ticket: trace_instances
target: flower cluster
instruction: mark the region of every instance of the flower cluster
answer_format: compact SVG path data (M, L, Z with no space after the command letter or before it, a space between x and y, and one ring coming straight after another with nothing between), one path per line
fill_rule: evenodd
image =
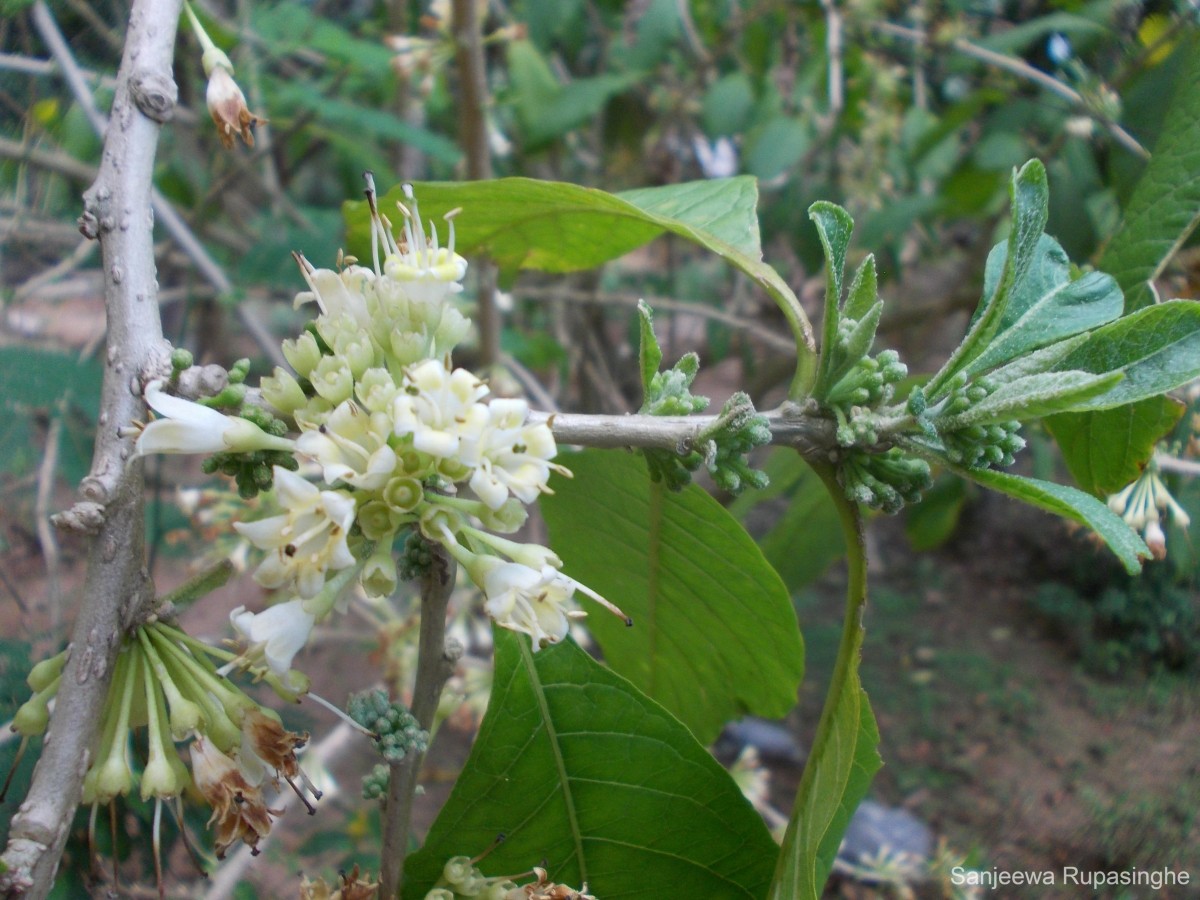
M1185 529L1190 525L1190 518L1186 512L1172 496L1159 475L1157 465L1153 463L1145 469L1139 478L1108 499L1108 507L1123 519L1136 532L1141 534L1156 560L1163 560L1167 554L1166 535L1162 526L1164 518L1180 528Z
M399 241L372 201L372 266L344 258L336 270L318 269L296 255L308 289L296 297L297 306L314 303L319 313L299 337L284 342L283 351L295 374L279 368L261 382L262 398L296 425L295 439L268 432L243 416L232 416L166 393L160 381L147 386L147 401L161 417L143 428L136 452L283 453L321 474L315 483L279 463L270 472L278 514L234 525L242 536L265 554L254 575L262 586L283 592L285 601L258 614L235 610L232 623L247 643L244 664L267 668L295 690L301 686L291 662L317 623L332 611L341 588L356 579L370 599L391 595L401 574L392 547L413 534L445 547L485 594L485 609L498 625L531 635L535 648L562 640L576 611L567 604L577 590L617 610L560 572L561 561L546 548L518 544L497 536L516 531L526 520L525 506L547 492L550 473L570 474L553 461L558 449L546 422L531 422L525 400L491 397L488 384L468 370L451 366L450 355L471 324L453 304L468 264L455 251L454 221L448 214L445 247L432 224L427 233L411 191L406 186Z
M286 731L275 713L260 706L219 671L214 661L228 662L235 655L195 640L171 625L155 620L138 627L119 649L105 705L106 712L84 781L82 803L94 806L109 803L139 787L141 798L179 809L183 792L192 784L210 805L218 858L239 841L255 849L278 813L267 806L263 790L286 782L313 813L309 795L318 800L321 794L301 769L295 753L307 743L308 735ZM68 650L35 666L27 680L34 693L15 715L12 727L26 739L46 731L49 702L57 692ZM133 731L146 727L145 762L137 772L131 746ZM175 745L190 739L190 773ZM291 696L279 679L267 674L267 682L284 696ZM156 815L155 847L160 816Z

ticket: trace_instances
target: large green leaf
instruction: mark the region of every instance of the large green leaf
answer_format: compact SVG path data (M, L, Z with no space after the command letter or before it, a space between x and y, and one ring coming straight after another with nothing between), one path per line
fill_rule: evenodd
M1127 312L1138 309L1155 302L1150 282L1157 277L1200 220L1200 89L1200 39L1194 33L1186 38L1191 48L1179 55L1184 61L1162 130L1149 163L1123 212L1122 223L1108 244L1098 267L1113 274L1125 292Z
M794 704L803 669L803 648L789 592L742 527L720 504L694 484L677 493L650 482L641 458L604 451L589 451L560 459L576 474L571 481L555 481L555 494L541 500L553 547L563 559L565 572L617 603L635 621L632 629L603 611L592 612L587 623L612 667L682 719L702 742L712 741L726 722L747 713L770 717L784 716Z
M1122 378L1121 373L1094 374L1077 371L1032 374L1004 382L990 395L971 406L964 412L935 420L941 430L956 430L976 425L985 425L1012 420L1026 421L1063 411L1077 408L1093 398L1109 392Z
M1070 487L989 469L952 467L953 471L988 488L1001 492L1022 501L1088 526L1108 545L1130 574L1140 573L1142 560L1150 558L1150 552L1141 538L1103 503L1090 495Z
M1200 376L1200 302L1177 300L1145 308L1091 332L1085 340L1056 366L1059 372L1080 370L1097 374L1119 372L1125 377L1110 391L1079 404L1074 411L1106 409L1156 396L1180 386Z
M1154 450L1155 444L1175 426L1184 410L1182 404L1165 395L1110 409L1084 413L1066 413L1047 418L1045 422L1061 449L1069 469L1077 484L1086 491L1101 496L1114 493L1138 477Z
M763 262L756 214L757 186L753 178L741 176L631 191L621 196L566 183L517 178L459 183L420 183L413 185L423 215L435 221L453 209L463 209L455 221L458 253L487 253L510 279L522 268L558 273L587 269L619 257L665 233L675 233L719 255L763 287L786 315L802 354L795 381L797 394L807 387L815 370L811 328L795 294L772 267ZM370 259L369 218L365 201L344 203L350 248L360 259ZM398 186L380 201L385 212L404 196Z
M568 641L534 654L526 638L496 629L496 678L489 706L470 756L421 851L408 858L404 898L422 898L436 882L446 861L454 855L476 856L505 836L480 865L486 875L514 874L544 864L551 878L578 887L586 881L591 892L608 900L654 897L758 900L767 890L777 850L767 830L726 772L674 716Z

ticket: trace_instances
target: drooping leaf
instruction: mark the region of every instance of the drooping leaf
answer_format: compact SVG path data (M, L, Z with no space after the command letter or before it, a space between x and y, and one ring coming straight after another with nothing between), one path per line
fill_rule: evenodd
M801 352L795 383L797 392L809 383L814 370L813 340L809 324L794 293L774 269L762 261L756 212L757 188L753 178L742 176L638 190L618 195L564 183L515 178L459 183L418 183L413 186L423 216L436 221L456 207L464 210L455 220L459 254L487 253L510 280L521 268L560 273L590 268L621 256L669 231L712 251L760 284L780 307L791 326ZM344 204L350 250L364 260L370 258L368 210L365 201ZM397 186L380 201L381 209L390 210L403 195Z
M756 900L765 895L777 849L761 820L729 776L678 720L618 675L593 660L570 640L534 654L526 637L496 629L496 678L489 706L470 757L420 851L407 860L404 898L422 898L434 885L450 856L476 856L504 837L479 865L486 875L512 874L544 865L552 879L579 887L585 880L591 892L608 900L662 896Z
M650 482L644 464L637 457L593 450L560 459L577 477L554 483L555 493L541 500L553 547L564 560L564 571L620 606L635 621L632 628L592 606L587 623L612 667L683 720L703 743L713 740L727 721L749 713L767 717L782 716L792 707L803 671L803 649L792 603L784 585L738 522L708 494L694 484L677 493Z
M1142 560L1150 558L1150 551L1138 535L1103 503L1091 495L1070 487L989 469L952 467L954 471L963 477L1037 507L1088 526L1104 541L1131 575L1140 572Z
M1159 137L1149 162L1124 210L1121 225L1108 244L1098 267L1112 274L1124 290L1126 311L1136 310L1155 302L1150 282L1158 276L1200 221L1200 92L1195 88L1200 82L1200 40L1194 32L1187 38L1191 47L1181 55L1185 61Z
M1155 444L1172 430L1185 410L1183 404L1166 396L1159 396L1109 409L1083 413L1067 413L1048 417L1045 423L1061 449L1068 467L1077 484L1084 490L1101 497L1116 492L1138 477L1154 450Z
M1057 371L1080 370L1095 373L1121 372L1125 377L1109 391L1079 405L1076 410L1105 409L1153 397L1178 387L1200 376L1200 302L1176 300L1145 308L1091 332L1086 340L1058 364Z

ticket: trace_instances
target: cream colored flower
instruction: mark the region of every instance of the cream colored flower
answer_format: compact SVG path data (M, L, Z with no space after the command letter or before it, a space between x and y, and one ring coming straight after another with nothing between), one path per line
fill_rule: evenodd
M453 457L458 453L461 435L473 428L480 428L487 418L485 406L477 402L489 392L487 386L472 373L462 368L449 372L440 360L431 359L409 369L402 388L393 402L392 411L393 431L398 438L411 435L413 449L440 458Z
M511 494L527 504L534 502L541 493L549 493L547 484L551 470L570 475L568 470L549 462L558 452L551 429L545 423L525 424L529 408L523 399L497 399L488 404L488 422L480 431L463 438L462 462L474 470L469 480L470 487L489 508L498 509Z
M247 419L227 415L209 407L166 393L162 379L148 383L144 393L146 403L161 416L144 427L135 444L135 457L157 453L166 454L232 452L247 452L259 450L293 451L294 443L289 439L268 434Z
M321 465L326 483L331 485L341 481L363 490L376 490L383 487L391 477L397 465L397 456L387 442L392 432L391 420L385 413L369 413L353 401L349 400L338 405L319 428L305 432L296 440L296 450L311 457Z
M306 645L315 623L315 616L307 610L302 599L298 598L274 605L259 613L249 613L243 605L231 611L230 620L234 628L247 645L240 657L251 665L265 663L276 675L285 676L291 669L294 655Z
M482 587L486 598L485 610L498 626L530 635L535 649L558 642L567 634L569 619L565 606L574 593L574 583L549 565L539 570L516 563L498 561L487 570Z
M255 546L268 552L255 574L256 581L268 588L293 587L302 598L313 598L324 585L327 572L344 569L354 564L355 560L347 545L347 536L355 515L355 499L340 491L322 491L296 474L277 466L274 470L276 498L285 512L281 515L246 523L235 523L234 527Z

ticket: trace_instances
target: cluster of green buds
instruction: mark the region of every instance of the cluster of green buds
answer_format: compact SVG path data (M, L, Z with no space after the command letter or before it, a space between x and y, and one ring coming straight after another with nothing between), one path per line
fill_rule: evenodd
M381 689L360 692L351 696L347 708L349 716L373 734L379 751L388 763L398 763L408 755L424 753L428 746L429 733L422 728L408 709L402 703L390 701L387 692Z
M155 618L139 626L123 642L117 653L99 732L83 784L82 802L94 808L130 794L137 787L143 801L168 802L178 809L183 791L193 784L213 808L212 823L218 857L239 840L254 848L270 828L272 814L263 797L264 788L286 781L313 813L319 792L299 767L295 754L307 741L307 735L285 731L276 713L261 706L218 670L217 662L230 663L236 654L200 642L175 627ZM68 650L34 667L27 680L34 693L15 715L12 726L25 739L44 733L48 723L48 705L60 684ZM261 672L265 680L285 699L296 698L272 672ZM145 754L133 754L132 747L138 730L145 727ZM182 759L176 744L190 740L191 773ZM156 812L154 842L157 857L159 816ZM146 759L138 772L134 759Z
M928 463L894 446L883 452L869 452L853 448L842 456L838 474L839 482L850 499L890 514L896 513L907 503L915 503L932 484L932 477Z
M911 393L907 406L908 411L916 416L919 423L941 443L945 456L950 462L967 467L1006 467L1013 464L1016 454L1026 446L1020 434L1021 423L1015 419L996 422L981 422L974 419L974 413L984 401L995 394L1000 385L986 375L969 380L966 373L960 372L949 380L944 397L931 407L926 407L924 394L917 388Z
M679 453L657 450L644 450L651 479L665 483L671 490L679 490L691 482L691 473L704 466L719 487L735 495L747 487L766 487L767 475L749 464L747 454L756 447L771 443L771 434L767 418L756 412L748 395L739 391L725 403L717 420L698 434L691 449ZM708 407L709 399L691 394L690 387L699 370L699 357L694 353L687 353L671 368L659 371L663 353L653 329L651 310L644 302L639 302L641 344L640 359L644 398L640 414L659 416L685 416L701 412Z

